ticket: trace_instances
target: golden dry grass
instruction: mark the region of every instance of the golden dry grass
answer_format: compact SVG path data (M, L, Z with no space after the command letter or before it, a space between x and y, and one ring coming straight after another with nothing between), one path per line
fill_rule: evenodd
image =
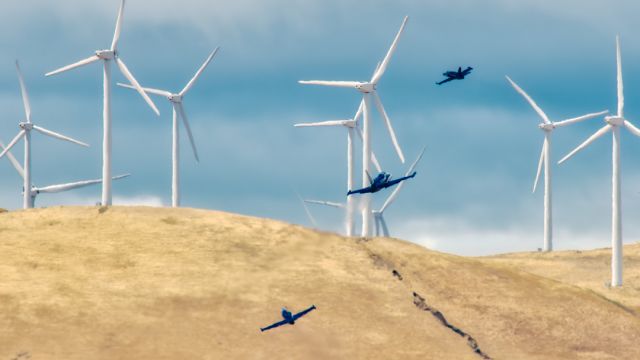
M483 351L495 359L639 359L640 319L632 312L587 289L534 275L494 259L472 259L438 253L394 239L349 239L275 221L204 210L114 207L102 211L92 207L71 207L0 213L0 360L11 359L25 352L35 359L479 359L462 338L441 324L434 316L413 306L413 291L422 295L428 304L442 312L449 322L473 336ZM279 307L286 306L295 311L313 304L319 308L292 326L286 326L261 334L259 328L279 319ZM402 276L402 281L391 273L394 269Z

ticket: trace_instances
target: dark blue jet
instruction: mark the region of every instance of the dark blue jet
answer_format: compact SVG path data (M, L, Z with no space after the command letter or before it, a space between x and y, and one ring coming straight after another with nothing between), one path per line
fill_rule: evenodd
M447 71L442 75L447 77L448 78L444 80L439 82L436 82L437 85L441 85L447 82L454 80L461 80L465 78L465 76L469 75L472 69L474 68L470 67L467 67L464 71L460 66L457 71Z
M312 305L311 307L298 313L294 315L289 311L283 307L281 313L284 320L275 323L264 328L259 329L263 332L286 324L293 325L297 319L305 315L312 310L316 309L315 305Z
M383 172L377 175L375 179L371 179L370 175L367 173L370 182L370 186L361 189L348 191L347 196L354 194L374 193L386 188L393 186L407 179L415 177L416 173L415 171L410 175L392 180L390 180L390 174Z

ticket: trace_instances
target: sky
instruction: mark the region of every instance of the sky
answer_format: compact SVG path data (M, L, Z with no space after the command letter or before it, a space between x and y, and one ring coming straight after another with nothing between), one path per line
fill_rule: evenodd
M386 171L400 177L424 145L427 149L416 176L384 214L392 235L440 251L474 256L542 248L542 191L531 193L544 133L537 128L540 118L503 78L508 75L530 94L554 121L616 107L615 35L620 33L627 118L639 126L640 42L635 32L640 3L629 1L512 1L508 0L376 1L336 0L321 1L269 0L212 1L208 0L154 1L127 0L119 54L142 85L179 92L216 45L222 49L184 101L201 159L197 164L181 128L181 177L183 206L227 211L312 226L295 192L308 199L343 201L346 190L346 132L339 128L295 129L293 123L354 117L361 95L353 90L299 85L298 79L368 80L390 45L405 15L409 16L408 24L378 89L408 162L400 164L379 115L373 117L373 148ZM101 177L102 95L101 67L96 64L46 79L44 73L86 57L111 44L119 0L66 0L62 2L34 0L4 4L0 19L0 107L0 139L6 143L18 132L17 123L25 118L13 61L19 58L31 99L34 123L92 144L88 149L33 133L33 182L39 186ZM559 250L610 247L611 187L611 135L602 138L561 166L554 163L603 125L601 117L553 132L554 247ZM136 93L115 87L113 91L113 174L132 173L131 177L114 183L114 204L164 206L171 203L171 106L165 99L153 97L162 114L158 118ZM623 130L622 141L623 231L626 244L640 238L640 139ZM19 209L22 181L6 159L0 159L0 208ZM39 195L36 206L93 205L100 200L100 186L65 193ZM343 213L337 209L309 206L321 230L342 231ZM472 65L475 70L466 80L435 86L444 71ZM381 192L374 197L374 208L379 207L391 192ZM22 145L11 151L22 160ZM125 81L114 67L114 81Z

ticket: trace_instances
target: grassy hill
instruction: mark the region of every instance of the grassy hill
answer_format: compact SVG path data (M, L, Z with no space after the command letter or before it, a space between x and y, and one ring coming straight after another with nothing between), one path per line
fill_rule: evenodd
M349 239L276 221L203 210L127 207L65 207L1 213L0 223L0 359L346 359L608 359L640 359L640 321L631 303L611 301L577 282L565 281L545 273L541 276L509 259L475 259L443 254L395 239ZM280 319L280 306L296 311L313 304L318 308L293 325L262 333L258 329ZM599 274L586 271L584 276L600 282Z
M484 258L490 262L519 268L528 272L591 290L612 301L617 302L640 314L640 244L625 245L623 252L623 288L610 288L611 274L611 248L586 251L556 251L549 253L538 252L534 253L518 253L495 256Z

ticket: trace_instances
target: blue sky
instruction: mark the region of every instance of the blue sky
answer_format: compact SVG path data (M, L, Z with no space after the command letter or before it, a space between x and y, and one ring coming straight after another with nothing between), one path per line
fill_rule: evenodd
M640 46L635 23L640 4L629 1L562 1L545 3L538 1L373 1L364 6L358 1L211 1L197 0L144 2L128 0L119 52L142 85L179 91L216 45L222 50L184 101L202 158L196 164L185 137L181 137L183 205L260 216L309 225L295 191L309 198L341 201L346 189L346 136L341 129L293 129L292 123L352 117L360 98L356 91L298 85L300 79L366 80L383 57L405 14L411 16L396 53L378 89L408 160L412 160L424 144L428 148L415 180L408 184L385 215L393 235L444 251L473 255L536 249L542 242L542 193L530 194L542 140L536 113L505 82L507 73L537 101L552 119L557 120L615 107L615 34L621 35L627 118L640 125L639 115ZM102 83L100 66L90 66L47 79L42 74L110 45L119 1L38 1L5 5L0 16L0 104L4 114L0 123L0 139L7 142L16 134L23 112L13 61L20 59L31 97L35 122L92 144L89 150L34 134L33 167L35 184L42 185L101 177ZM166 99L154 98L162 114L158 119L137 95L123 89L113 89L114 173L132 172L133 177L114 184L115 204L168 204L170 200L170 107ZM609 247L610 217L611 136L605 137L562 166L554 166L554 224L556 249ZM622 141L624 241L635 241L640 234L640 184L640 140L625 132ZM603 124L601 118L554 131L552 158L557 161ZM0 207L19 209L21 180L5 159L0 162ZM374 148L386 170L397 176L406 168L399 163L380 119L373 119ZM38 205L92 204L99 200L101 190L97 187L63 194L39 196ZM435 87L443 70L469 65L476 69L468 80ZM341 214L333 209L311 208L322 229L341 230ZM378 207L388 193L376 197ZM13 154L22 159L21 146Z

